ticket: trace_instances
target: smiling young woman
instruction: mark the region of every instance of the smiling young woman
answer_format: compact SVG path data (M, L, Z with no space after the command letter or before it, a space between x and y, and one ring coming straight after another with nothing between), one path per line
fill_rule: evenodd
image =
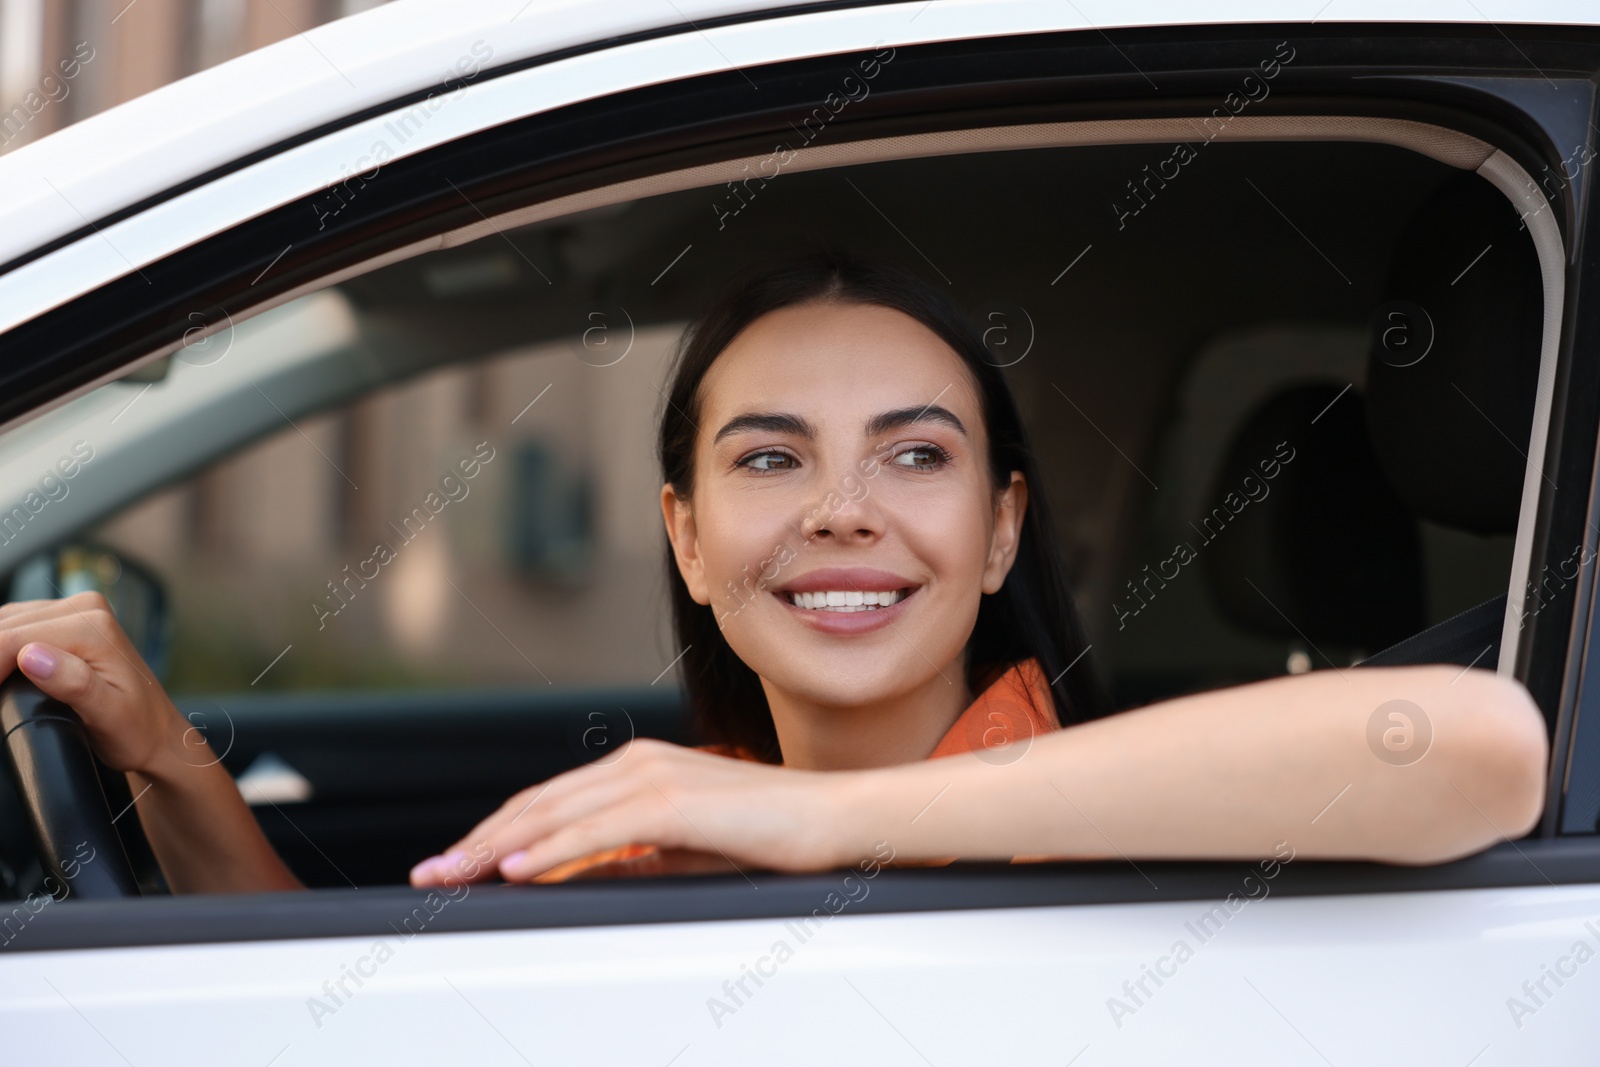
M1087 661L1067 672L1086 645L1067 591L1043 500L1028 498L1037 476L1012 396L974 329L942 294L908 273L841 257L816 255L778 263L733 290L690 330L662 418L662 508L670 542L668 573L690 704L707 735L794 768L819 769L870 767L925 758L993 673L1033 659L1056 683L1053 703L1068 722L1097 717L1105 708Z
M500 876L518 882L753 866L794 872L852 864L890 847L896 862L1018 858L1273 858L1285 844L1296 856L1422 863L1452 859L1530 830L1542 807L1547 745L1542 716L1520 684L1481 670L1434 666L1325 671L1200 694L1108 716L1057 557L1033 459L1008 388L973 327L941 291L896 268L819 253L787 260L744 278L689 329L666 405L660 437L668 569L687 700L711 745L701 751L641 739L614 757L529 788L410 876L416 886ZM101 760L128 775L144 829L175 892L293 888L299 883L272 850L228 775L144 667L101 596L85 595L0 606L0 679L16 665L45 692L77 709ZM1398 701L1427 718L1433 736L1423 757L1401 766L1369 745L1369 726Z
M1054 546L1033 460L1012 397L973 327L941 292L907 272L845 256L816 253L779 262L737 284L688 330L662 421L662 510L669 540L668 571L687 699L712 747L698 751L638 740L617 760L576 770L518 794L449 850L413 870L418 886L460 876L466 855L493 855L504 878L543 881L754 865L794 871L853 862L886 840L900 859L1135 856L1263 858L1286 840L1303 856L1438 862L1526 832L1540 813L1546 747L1542 720L1523 688L1486 672L1427 666L1319 673L1198 695L1107 718ZM1373 709L1396 699L1423 707L1434 731L1428 758L1402 768L1375 757L1365 738Z

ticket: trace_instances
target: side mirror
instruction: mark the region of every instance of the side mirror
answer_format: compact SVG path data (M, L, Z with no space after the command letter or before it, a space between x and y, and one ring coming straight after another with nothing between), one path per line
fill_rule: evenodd
M165 590L159 579L147 568L106 548L82 544L68 544L26 559L13 573L7 601L65 598L84 591L97 591L106 597L117 619L158 680L165 682L169 663L171 623Z

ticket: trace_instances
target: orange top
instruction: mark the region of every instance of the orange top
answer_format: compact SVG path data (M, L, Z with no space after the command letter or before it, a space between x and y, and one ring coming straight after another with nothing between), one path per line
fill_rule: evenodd
M1011 763L1022 756L1035 735L1061 729L1050 690L1038 661L1030 659L1010 667L993 680L963 712L930 753L929 759L976 752L996 763ZM562 863L534 879L542 883L584 879L635 877L727 870L726 862L720 856L687 850L663 850L653 845L626 845L593 853ZM756 759L747 752L725 746L703 746L707 750L729 758Z

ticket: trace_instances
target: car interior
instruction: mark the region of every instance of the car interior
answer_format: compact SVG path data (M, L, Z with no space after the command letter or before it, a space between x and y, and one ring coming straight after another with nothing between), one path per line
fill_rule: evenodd
M979 324L1022 405L1097 669L1119 709L1279 674L1396 662L1498 663L1539 366L1543 294L1535 248L1515 208L1483 178L1398 146L1350 141L1219 143L1167 180L1148 180L1165 147L1133 144L1039 148L891 160L781 175L727 213L726 187L669 192L503 230L354 276L235 322L0 436L0 458L41 470L59 441L83 438L95 451L68 493L3 536L0 585L10 600L102 589L184 712L234 776L284 860L311 887L394 885L518 789L607 753L634 735L694 743L676 689L652 438L675 345L684 324L724 283L777 249L830 246L894 261L947 288ZM43 876L13 787L0 785L0 893L23 897ZM117 822L148 891L161 887L133 818ZM440 479L471 456L479 472L450 491ZM375 577L361 567L381 541L394 549ZM113 811L131 798L107 775Z

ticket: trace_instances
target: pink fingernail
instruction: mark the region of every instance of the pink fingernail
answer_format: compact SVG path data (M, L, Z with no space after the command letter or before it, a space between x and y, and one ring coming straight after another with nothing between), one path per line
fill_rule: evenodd
M443 858L439 856L432 856L420 862L411 869L410 876L412 881L417 881L433 873L439 866Z
M525 850L519 850L505 857L498 868L503 872L513 872L515 868L520 867L527 854Z
M465 852L460 850L452 850L438 858L440 867L454 871L461 868L467 857Z
M18 658L19 665L27 675L41 680L51 678L57 667L57 659L39 645L31 644L24 647Z

